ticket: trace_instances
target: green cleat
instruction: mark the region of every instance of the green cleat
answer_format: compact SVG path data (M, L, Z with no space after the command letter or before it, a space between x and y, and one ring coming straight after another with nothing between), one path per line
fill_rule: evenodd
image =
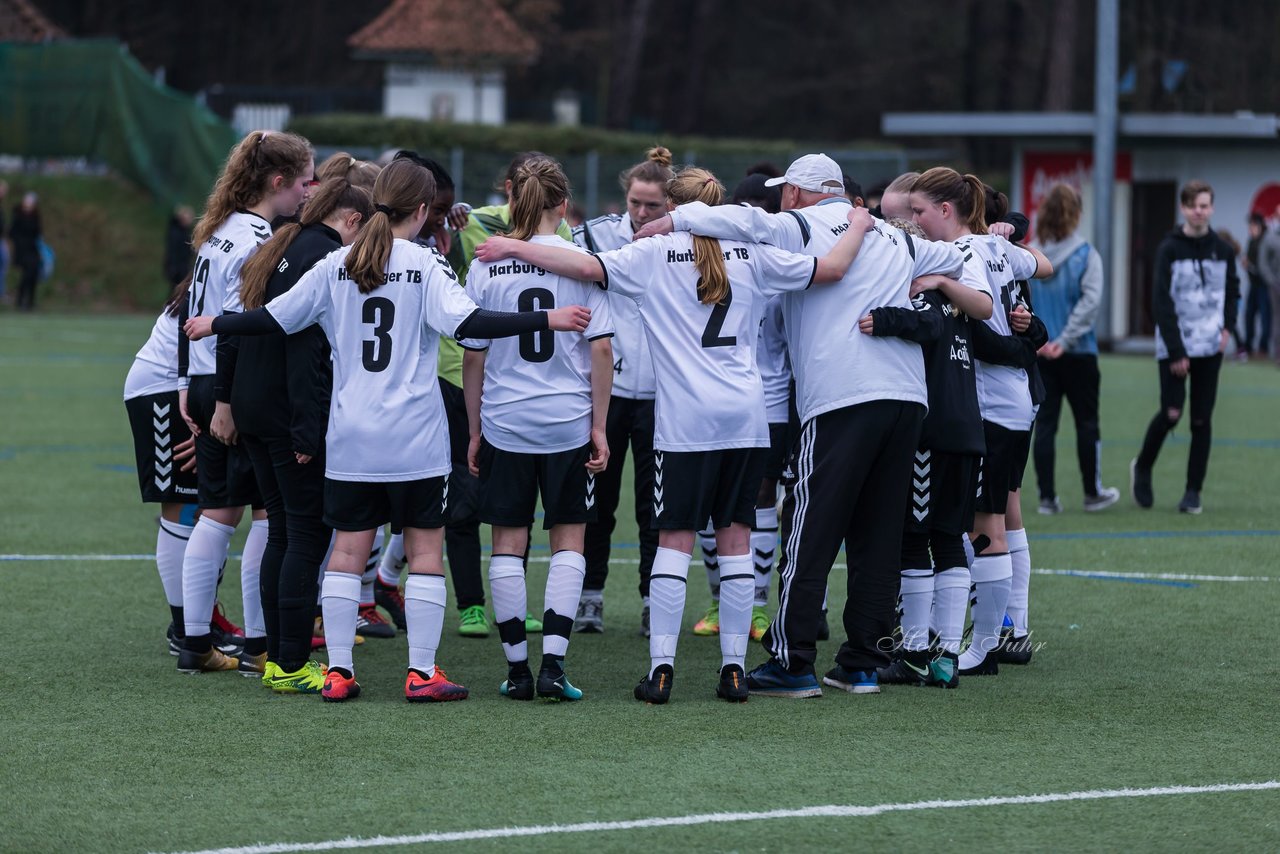
M543 634L543 622L537 619L531 614L526 614L525 626L527 634Z
M463 609L459 614L458 634L467 637L485 638L489 636L491 628L483 605L476 605Z
M265 665L261 678L261 682L264 687L271 687L271 679L276 675L281 672L277 664L268 660Z
M317 661L311 660L294 672L286 672L275 665L275 674L271 677L269 685L274 692L284 694L320 694L324 686L326 668Z
M718 635L720 631L719 616L719 601L713 603L706 613L693 627L693 634L696 636L705 637Z
M752 613L750 633L751 640L756 641L760 640L768 629L771 622L764 606L753 606Z
M571 684L561 667L542 666L537 678L536 689L537 696L541 698L556 701L573 701L582 700L583 692Z

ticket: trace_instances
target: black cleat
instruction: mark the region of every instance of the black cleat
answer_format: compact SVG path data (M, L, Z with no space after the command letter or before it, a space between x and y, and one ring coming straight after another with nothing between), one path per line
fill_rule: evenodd
M1145 509L1152 508L1154 501L1152 482L1152 474L1150 469L1142 469L1135 457L1130 464L1130 477L1131 491L1134 501L1141 507Z
M407 629L404 598L398 586L386 584L380 579L375 579L374 586L375 604L380 607L389 614L396 628L403 631Z
M634 695L637 700L653 705L665 704L669 701L674 672L671 665L663 664L654 669L653 674L645 677L639 682L634 691Z
M565 674L562 666L549 666L544 664L537 677L536 688L537 696L544 699L563 701L574 701L582 699L583 692L571 684Z
M1011 629L1002 633L1001 642L997 650L997 659L1000 664L1019 665L1029 664L1032 658L1033 646L1029 633L1021 637L1014 637Z
M171 620L166 632L166 636L169 654L176 657L179 656L182 648L182 638L177 635L175 625Z
M731 664L723 667L720 671L719 680L716 690L716 695L720 698L732 703L742 703L748 701L749 693L744 669L736 664Z
M959 675L964 676L975 676L998 675L998 668L999 656L997 651L994 650L987 653L982 661L977 665L971 668L959 670Z
M535 692L535 685L533 675L526 661L510 665L508 677L500 686L500 694L510 699L525 701L532 700Z
M894 659L889 666L877 668L876 673L880 684L897 684L921 686L930 684L930 673L928 652L904 651L903 657Z

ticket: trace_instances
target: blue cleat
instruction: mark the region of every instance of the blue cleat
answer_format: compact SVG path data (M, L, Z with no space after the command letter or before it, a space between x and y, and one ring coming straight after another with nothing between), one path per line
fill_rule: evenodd
M753 695L769 696L798 699L822 696L822 690L815 675L811 672L798 674L789 673L777 660L772 659L748 673L746 679L749 693Z

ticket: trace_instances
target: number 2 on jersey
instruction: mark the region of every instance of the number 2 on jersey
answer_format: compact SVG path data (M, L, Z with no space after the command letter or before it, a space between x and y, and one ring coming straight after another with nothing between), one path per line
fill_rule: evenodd
M391 359L392 341L389 333L394 322L395 306L391 300L384 297L371 297L364 302L362 308L362 323L373 325L373 338L363 340L362 362L365 369L370 372L381 372L387 368Z
M519 335L519 353L526 362L537 363L549 361L554 354L554 332L548 329L536 332L526 332ZM520 312L542 310L549 311L555 308L554 294L545 288L529 288L519 293L517 307Z
M724 300L713 305L711 314L705 327L701 339L701 346L705 349L729 346L735 346L737 342L736 336L721 336L721 331L726 320L729 308L732 302L732 289L726 292ZM702 280L700 276L697 285L697 292L700 300Z

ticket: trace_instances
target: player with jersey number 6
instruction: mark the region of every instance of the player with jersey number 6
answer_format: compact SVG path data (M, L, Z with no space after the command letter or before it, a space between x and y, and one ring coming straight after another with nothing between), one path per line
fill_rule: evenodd
M482 308L525 312L578 302L591 308L591 322L583 334L532 333L494 343L475 335L464 340L463 384L469 425L468 466L480 479L478 518L492 526L493 550L488 572L497 624L509 671L499 693L512 700L530 700L535 694L546 699L578 701L584 695L565 676L564 660L585 574L584 539L586 524L596 518L596 476L606 469L609 453L605 425L612 379L612 323L605 295L599 289L530 264L488 262L479 255L467 272L467 294ZM513 172L510 239L586 253L556 234L569 202L569 182L559 164L548 158L532 158ZM540 493L552 553L546 582L542 661L536 683L528 662L526 625L527 599L524 560Z
M292 288L263 307L240 315L192 318L186 324L187 335L293 333L319 322L333 351L334 385L326 439L325 522L338 532L321 588L329 663L321 696L327 701L343 701L359 695L352 658L362 575L377 531L388 522L403 529L410 574L405 589L409 660L404 696L413 703L465 699L468 689L450 681L435 662L446 603L442 548L450 461L445 417L436 379L437 342L441 334L495 338L550 329L583 331L591 313L581 306L514 314L481 311L456 284L451 268L440 254L412 243L427 218L435 187L429 170L403 159L382 170L374 186L374 213L353 244L327 255Z
M729 702L743 702L748 696L744 665L750 629L755 580L748 544L769 444L763 389L755 353L765 301L770 294L803 291L813 284L838 281L855 258L871 219L865 211L853 212L824 257L804 256L753 243L722 241L680 234L642 241L594 256L545 245L493 238L478 248L478 257L493 261L510 257L562 275L602 283L609 291L633 300L638 305L656 377L653 516L660 535L651 578L650 668L635 690L635 698L654 705L668 702L695 533L710 518L716 531L721 571L720 643L722 660L716 694ZM725 191L709 171L687 167L666 186L671 201L719 205Z

